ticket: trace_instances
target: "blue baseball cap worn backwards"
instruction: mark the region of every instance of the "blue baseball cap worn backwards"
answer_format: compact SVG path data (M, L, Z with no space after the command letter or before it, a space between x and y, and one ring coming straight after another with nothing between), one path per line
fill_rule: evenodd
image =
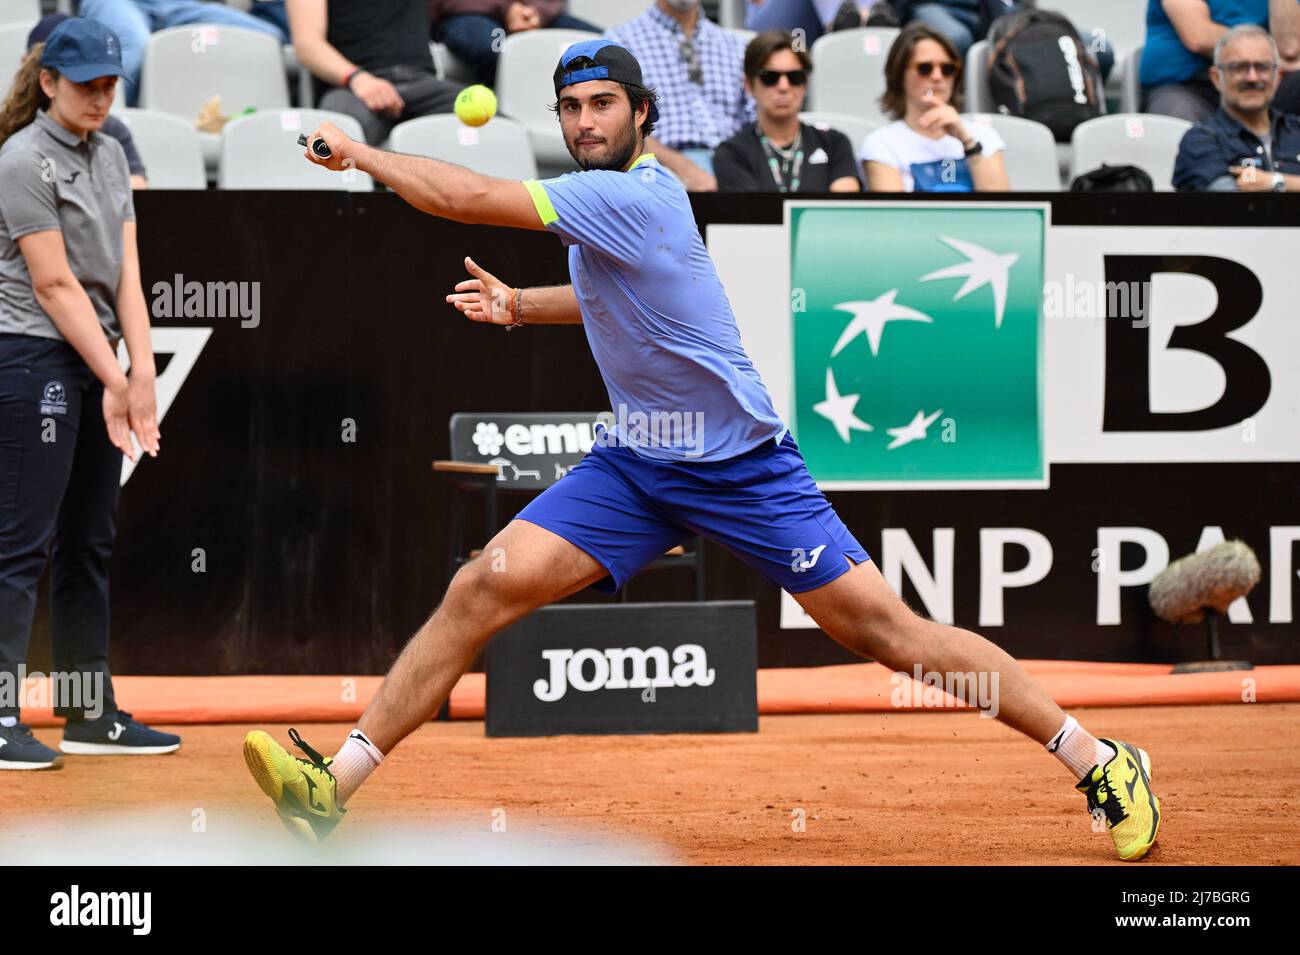
M579 42L568 47L562 55L554 73L554 88L557 100L563 87L594 80L605 80L639 86L644 86L641 67L631 51L616 42L605 39L593 39ZM657 105L651 100L646 122L655 123L658 117ZM581 68L571 68L571 64L583 58L590 60L592 65L585 65Z

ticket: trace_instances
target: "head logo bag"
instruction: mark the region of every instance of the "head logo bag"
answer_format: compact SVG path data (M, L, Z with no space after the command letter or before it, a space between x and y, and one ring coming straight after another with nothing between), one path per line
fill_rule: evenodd
M1104 106L1101 77L1097 59L1080 40L1074 27L1064 15L1031 8L999 18L993 25L989 38L991 47L988 78L991 94L1000 112L1037 121L1049 127L1058 142L1068 142L1075 127L1086 120L1102 115Z

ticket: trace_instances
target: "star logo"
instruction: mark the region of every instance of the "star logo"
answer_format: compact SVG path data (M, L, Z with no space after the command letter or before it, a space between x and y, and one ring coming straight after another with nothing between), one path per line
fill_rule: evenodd
M843 442L849 443L851 430L870 431L875 430L871 425L859 419L854 413L854 409L861 396L857 394L840 395L836 386L832 369L828 367L826 371L826 398L812 407L814 411L831 422Z
M999 254L979 245L948 237L940 236L940 240L954 250L966 256L966 262L938 269L922 276L920 282L962 277L966 280L953 297L953 302L986 285L990 286L994 296L995 306L995 326L1000 329L1005 311L1010 270L1020 258L1018 253Z
M885 449L889 451L918 440L922 440L927 437L928 427L943 413L941 408L934 413L927 417L922 410L918 410L912 421L902 427L885 429L893 439Z
M878 355L881 340L885 326L889 321L911 321L933 323L931 317L908 307L894 303L898 289L893 289L870 301L853 301L836 304L834 309L849 312L855 316L844 329L831 352L833 358L857 335L865 333L873 356Z

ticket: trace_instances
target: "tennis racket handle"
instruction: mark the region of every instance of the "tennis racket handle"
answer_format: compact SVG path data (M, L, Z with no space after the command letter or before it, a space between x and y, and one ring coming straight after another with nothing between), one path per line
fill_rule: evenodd
M331 157L332 152L327 143L322 139L318 138L310 143L312 151L318 158L327 159ZM309 137L305 134L298 135L298 144L305 147L309 145Z

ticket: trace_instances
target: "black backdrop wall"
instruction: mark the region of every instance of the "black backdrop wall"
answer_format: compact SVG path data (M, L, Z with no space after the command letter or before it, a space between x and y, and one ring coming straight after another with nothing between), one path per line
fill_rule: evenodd
M581 327L529 328L512 333L467 322L443 302L470 256L514 285L567 283L564 249L552 235L463 226L419 214L390 194L142 193L137 200L146 297L159 281L259 283L257 327L235 316L155 319L156 325L215 329L162 423L162 455L139 465L123 491L114 575L114 669L121 673L380 673L438 602L445 578L446 493L434 479L429 462L448 454L447 418L456 411L603 409L608 403ZM1022 526L1050 530L1057 557L1052 573L1037 586L1006 592L1007 625L984 631L1014 654L1050 658L1161 660L1196 654L1203 637L1157 624L1145 606L1145 587L1124 591L1124 625L1098 628L1092 620L1096 583L1086 564L1099 524L1161 527L1175 556L1193 549L1201 524L1214 523L1264 549L1270 525L1300 524L1299 466L1293 464L1207 465L1054 465L1050 491L831 493L835 506L874 553L882 526L907 528L927 558L932 527L956 528L956 622L975 626L979 527ZM1214 202L1220 197L1065 197L1050 197L1054 223L1295 225L1297 205ZM778 628L778 592L716 546L707 557L710 598L757 600L761 666L839 663L852 658L817 631ZM1227 627L1224 652L1266 662L1299 659L1291 627L1267 624L1267 599L1261 594L1250 601L1257 624ZM780 198L702 196L695 203L700 222L781 222ZM639 577L632 586L637 600L690 599L689 572L661 571ZM49 666L43 598L31 663ZM355 423L355 441L343 441L345 418ZM506 500L506 517L523 502ZM604 600L590 591L575 601Z

